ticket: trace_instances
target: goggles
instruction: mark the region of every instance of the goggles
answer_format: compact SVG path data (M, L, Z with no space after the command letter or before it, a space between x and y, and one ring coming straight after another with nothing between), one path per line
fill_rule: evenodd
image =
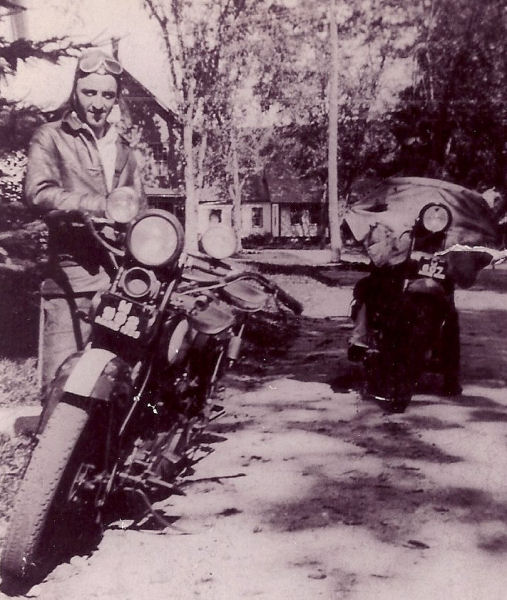
M118 61L99 50L100 51L92 51L84 55L79 59L77 69L84 73L89 73L110 74L114 76L119 76L123 72L123 68Z

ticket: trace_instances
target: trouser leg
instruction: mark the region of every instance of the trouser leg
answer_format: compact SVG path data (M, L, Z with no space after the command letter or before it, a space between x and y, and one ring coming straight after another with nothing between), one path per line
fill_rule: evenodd
M443 330L443 342L442 346L443 362L444 388L446 392L451 393L460 392L460 341L459 318L456 309L453 307L450 311Z
M42 356L39 356L42 387L43 391L51 381L61 363L71 354L82 349L81 340L85 342L89 334L90 326L79 319L73 318L73 311L68 301L64 298L43 299L44 322L41 342ZM77 309L87 313L91 302L89 297L79 297L74 300ZM78 326L80 335L76 330Z
M354 323L351 335L349 339L349 345L368 346L368 324L367 309L365 304L361 304L356 310L354 316Z

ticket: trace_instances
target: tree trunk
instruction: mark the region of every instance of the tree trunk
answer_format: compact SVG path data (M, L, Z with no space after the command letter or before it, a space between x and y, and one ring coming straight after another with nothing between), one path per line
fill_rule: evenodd
M198 201L195 184L194 156L193 149L193 128L191 116L187 113L187 118L184 124L183 136L184 140L185 170L184 168L185 182L185 250L188 252L196 252L198 249Z
M242 250L242 225L241 202L242 187L240 181L238 156L237 151L236 136L234 132L231 139L232 166L233 184L233 191L232 198L233 202L232 213L232 225L237 239L236 251L239 252Z
M341 257L341 222L343 215L340 209L338 199L338 110L337 102L338 84L338 43L336 19L336 0L330 0L329 12L330 44L331 57L330 64L328 99L329 104L328 111L329 124L328 135L328 200L331 260L335 262L339 261Z

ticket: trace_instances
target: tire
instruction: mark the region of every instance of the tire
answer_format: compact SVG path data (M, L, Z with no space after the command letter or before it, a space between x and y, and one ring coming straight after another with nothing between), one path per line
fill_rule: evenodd
M404 412L411 400L419 380L424 370L426 354L437 334L441 321L441 306L430 297L422 294L413 294L405 297L395 313L387 321L378 342L378 355L366 360L367 387L370 394L385 401L385 407L388 412Z
M85 409L63 402L56 406L33 453L15 502L0 563L3 585L17 583L32 583L39 580L56 565L67 542L57 535L73 535L72 519L79 511L79 505L68 506L68 495L78 471L94 444L90 444L91 436L90 418Z

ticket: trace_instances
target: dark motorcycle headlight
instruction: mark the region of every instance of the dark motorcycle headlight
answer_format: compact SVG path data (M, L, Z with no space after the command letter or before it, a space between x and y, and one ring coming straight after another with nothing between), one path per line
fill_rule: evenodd
M183 228L175 216L163 210L154 209L147 212L136 220L130 228L127 237L127 246L130 253L139 263L151 267L159 267L177 259L182 252L184 237Z
M419 221L426 231L433 233L442 233L448 229L452 222L452 215L450 209L443 204L432 203L424 206L419 215Z

